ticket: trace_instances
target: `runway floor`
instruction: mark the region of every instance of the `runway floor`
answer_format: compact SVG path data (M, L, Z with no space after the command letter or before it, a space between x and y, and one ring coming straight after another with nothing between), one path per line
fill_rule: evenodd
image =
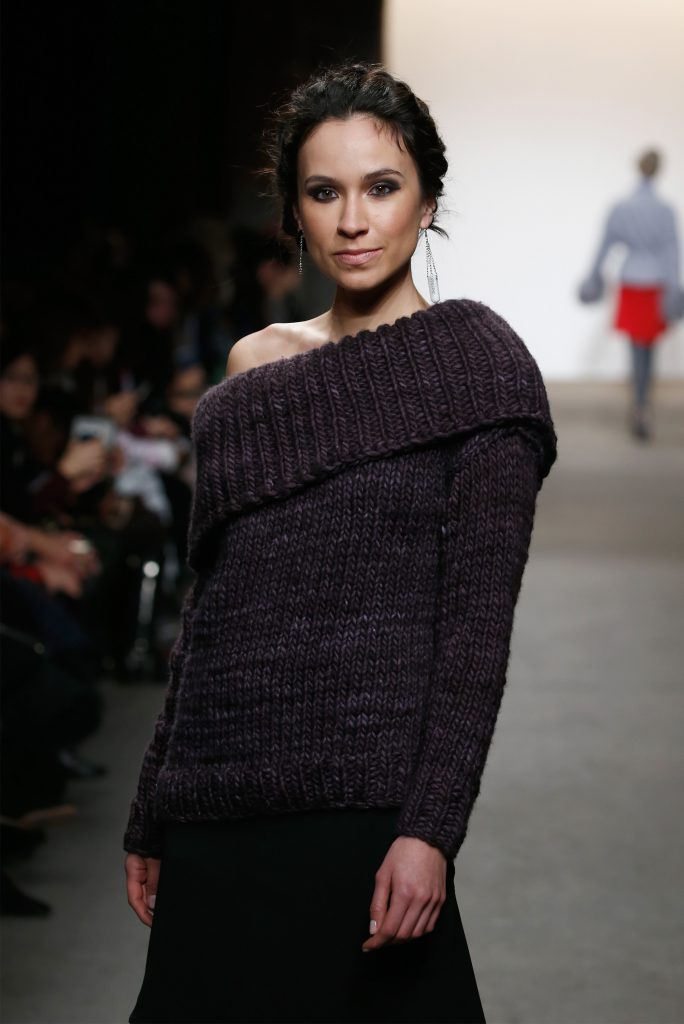
M627 389L623 384L549 384L549 394L559 437L559 459L540 494L533 541L516 616L508 683L480 796L456 868L457 895L489 1024L677 1024L684 1019L684 922L682 778L684 706L684 384L660 382L656 391L655 437L642 445L626 432ZM50 841L11 873L20 886L55 907L48 920L3 918L3 1018L6 1024L118 1024L127 1020L141 983L148 933L126 905L121 839L142 753L164 694L161 685L122 687L106 683L108 707L104 729L82 751L109 766L107 778L73 783L69 794L80 810L76 820L51 828Z

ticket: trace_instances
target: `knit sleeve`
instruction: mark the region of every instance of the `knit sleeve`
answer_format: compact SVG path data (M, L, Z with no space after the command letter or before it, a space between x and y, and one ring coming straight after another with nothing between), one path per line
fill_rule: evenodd
M154 798L158 774L163 762L174 718L177 694L187 652L189 636L198 599L199 577L195 578L186 595L181 615L180 630L169 656L169 679L163 707L156 720L152 738L144 754L136 794L130 806L130 813L123 844L125 850L146 857L161 857L162 845L162 828L155 819Z
M539 455L523 427L499 427L474 435L454 455L444 531L442 594L434 667L415 769L396 824L395 834L418 837L441 849L447 858L454 859L465 837L469 817L479 789L505 685L514 613L529 549L537 495L540 486Z

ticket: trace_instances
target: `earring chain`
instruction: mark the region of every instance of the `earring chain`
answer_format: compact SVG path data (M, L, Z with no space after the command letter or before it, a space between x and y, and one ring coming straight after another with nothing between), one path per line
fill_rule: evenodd
M436 266L430 244L427 229L423 229L426 246L426 264L428 284L430 299L433 304L440 302L440 296L437 272Z

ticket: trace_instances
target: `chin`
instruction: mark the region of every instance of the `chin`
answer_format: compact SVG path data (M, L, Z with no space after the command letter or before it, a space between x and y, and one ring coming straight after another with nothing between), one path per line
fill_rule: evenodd
M373 275L373 276L350 275L347 277L338 277L336 283L349 292L365 292L373 289L379 285L385 280L384 276Z
M385 269L375 267L369 272L356 270L340 273L337 267L333 279L338 286L349 292L361 293L377 289L390 280L399 268Z

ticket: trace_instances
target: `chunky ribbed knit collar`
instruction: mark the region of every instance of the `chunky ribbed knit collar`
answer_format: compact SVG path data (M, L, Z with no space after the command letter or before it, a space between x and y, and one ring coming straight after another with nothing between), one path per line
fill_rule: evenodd
M204 539L230 515L288 495L351 464L413 448L451 435L512 421L523 421L539 443L541 477L547 474L556 457L556 440L543 381L535 360L512 328L486 305L473 300L453 298L381 326L237 373L210 388L199 401L191 427L197 455L197 476L189 535L189 563L199 570Z

